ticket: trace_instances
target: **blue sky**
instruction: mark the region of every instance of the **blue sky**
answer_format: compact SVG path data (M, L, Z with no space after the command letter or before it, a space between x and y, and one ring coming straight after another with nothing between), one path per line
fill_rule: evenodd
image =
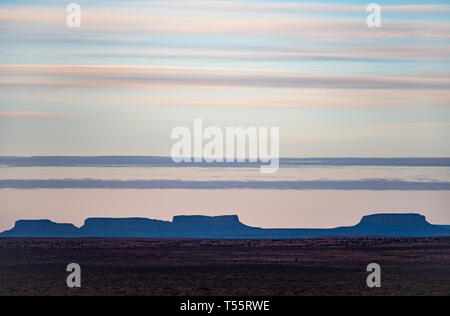
M365 24L367 2L357 1L226 1L78 1L82 10L82 28L70 29L65 25L67 1L1 1L0 13L0 155L170 155L170 131L177 126L191 126L194 118L202 118L206 125L229 126L280 126L281 156L307 156L450 156L450 40L450 1L382 1L382 29L369 29Z

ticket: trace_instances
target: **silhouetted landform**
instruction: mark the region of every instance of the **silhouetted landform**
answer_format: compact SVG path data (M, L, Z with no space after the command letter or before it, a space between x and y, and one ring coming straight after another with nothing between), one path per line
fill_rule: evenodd
M172 222L142 218L92 218L86 219L84 225L78 228L71 224L60 224L45 220L23 220L17 221L13 229L3 232L0 237L64 237L68 238L87 237L110 237L129 238L133 237L152 238L195 238L218 239L286 239L328 237L359 236L416 237L427 237L450 236L450 230L441 226L429 224L423 215L415 214L376 214L363 217L360 223L354 226L325 229L266 229L248 226L241 223L237 215L212 217L204 216L175 216Z
M79 229L75 226L71 224L67 224L55 223L49 220L20 220L15 223L15 227L11 230L0 234L1 237L10 235L13 236L22 236L26 237L30 236L35 237L74 237L79 233Z

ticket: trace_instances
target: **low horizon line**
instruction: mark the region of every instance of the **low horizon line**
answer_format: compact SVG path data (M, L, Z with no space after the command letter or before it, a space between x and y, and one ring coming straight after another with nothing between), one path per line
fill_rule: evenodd
M234 213L232 214L215 215L197 214L191 214L193 215L185 214L173 215L171 221L169 218L168 220L146 217L139 216L121 217L117 216L117 217L110 216L104 217L94 216L96 217L84 217L83 225L79 226L69 222L59 222L55 220L48 218L24 219L24 218L16 220L15 223L22 221L49 221L53 223L60 224L69 224L73 225L78 228L80 228L84 225L87 220L142 220L159 221L173 223L176 218L190 217L191 218L197 217L198 218L206 218L213 219L224 218L229 217L227 218L235 217L240 223L249 226L241 221L240 214ZM397 215L418 216L423 216L427 221L427 217L421 213L406 211L403 213L400 211L389 211L387 212L378 212L368 213L360 217L360 220L366 217L377 216L393 216ZM346 226L332 226L327 228L307 227L290 228L274 227L267 227L251 226L251 227L267 229L326 229L338 227L348 227ZM447 225L445 224L432 224L435 225Z
M238 239L245 238L269 239L314 238L326 236L386 236L390 237L399 236L450 236L450 225L431 224L424 215L418 213L405 212L373 213L362 216L359 222L352 225L328 227L324 228L304 227L289 228L275 227L264 227L252 226L242 222L237 214L212 216L204 215L174 215L171 221L140 217L86 217L82 226L77 226L69 222L60 223L47 219L25 219L16 220L13 227L0 233L0 237L76 237L102 237L106 238L115 237L164 238L201 238ZM118 231L111 235L111 221L116 221L127 228L126 232ZM218 225L224 227L239 227L238 231L227 229L218 234L214 232ZM380 227L380 223L391 223L395 224L384 228ZM89 232L89 227L93 225L96 227L95 232ZM157 227L153 225L172 225L169 227ZM26 227L32 227L31 234L29 229L22 230ZM102 226L103 230L98 231L98 225ZM55 226L59 226L59 230L54 230ZM49 227L44 224L49 224L54 227ZM410 227L411 221L414 227ZM147 225L143 229L142 224ZM110 224L105 226L105 222Z

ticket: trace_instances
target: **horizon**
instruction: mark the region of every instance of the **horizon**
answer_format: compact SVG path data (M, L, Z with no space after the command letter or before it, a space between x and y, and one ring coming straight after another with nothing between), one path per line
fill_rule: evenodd
M91 217L84 220L83 225L77 226L71 223L58 223L48 219L41 219L29 220L23 219L16 221L13 227L0 233L0 237L25 237L80 238L93 237L176 238L201 238L238 239L244 238L251 239L299 239L331 236L350 237L374 236L383 237L411 237L450 236L450 225L438 224L431 224L423 215L416 213L376 213L365 215L355 224L336 227L319 228L311 227L296 227L292 228L274 227L259 227L241 221L238 214L217 216L199 215L175 215L171 221L139 217L116 218L112 217ZM113 226L120 222L120 226Z
M215 218L235 217L241 223L250 227L249 223L242 222L239 214L219 215L210 216L212 215L199 214L189 215L180 214L178 215L174 215L171 220L164 220L155 218L145 217L136 217L132 216L128 217L88 217L84 219L83 225L85 224L85 221L94 219L94 220L98 219L125 220L144 220L157 221L168 222L173 223L176 217L206 218L217 219ZM382 212L377 212L375 213L368 213L362 216L361 220L366 217L375 216L391 216L402 215L411 216L411 215L424 217L427 222L429 221L425 216L419 213L403 213L399 212L395 213L390 212L386 213ZM45 218L39 219L20 219L15 222L24 221L31 221L29 222L37 221L49 221L53 223L60 224L71 224L80 229L82 226L78 226L68 222L56 222L51 219ZM302 227L299 226L298 229L328 229L326 228ZM255 228L280 229L285 229L287 228L275 227L257 227ZM442 225L446 226L446 224L440 223L432 223L432 225ZM328 228L334 228L333 226ZM339 226L342 227L347 227L345 226Z

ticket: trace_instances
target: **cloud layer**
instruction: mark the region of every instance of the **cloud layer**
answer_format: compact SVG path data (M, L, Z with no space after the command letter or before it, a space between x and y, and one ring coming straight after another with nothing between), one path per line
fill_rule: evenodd
M66 27L66 1L37 0L32 3L5 1L0 4L0 39L3 44L0 54L0 102L1 154L102 154L107 153L168 155L170 145L170 130L195 118L211 119L215 125L278 125L282 131L281 148L290 148L284 155L366 156L375 153L382 156L441 156L450 153L448 138L450 94L449 2L416 1L410 5L386 0L382 5L382 27L373 29L366 26L366 4L337 1L123 1L80 1L82 26L78 28Z

